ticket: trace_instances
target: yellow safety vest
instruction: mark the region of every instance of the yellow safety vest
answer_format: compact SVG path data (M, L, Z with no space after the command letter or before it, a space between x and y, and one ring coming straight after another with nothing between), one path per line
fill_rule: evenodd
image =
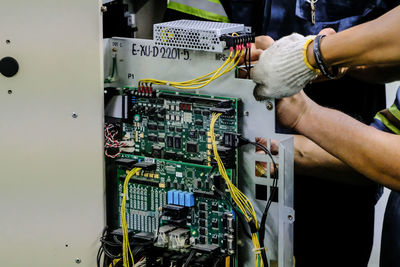
M381 111L376 114L375 119L376 120L378 120L391 131L395 134L400 135L400 111L396 105L397 104L394 104L389 108Z
M209 20L223 22L229 22L227 15L220 1L221 0L168 0L168 8L184 13L188 14Z

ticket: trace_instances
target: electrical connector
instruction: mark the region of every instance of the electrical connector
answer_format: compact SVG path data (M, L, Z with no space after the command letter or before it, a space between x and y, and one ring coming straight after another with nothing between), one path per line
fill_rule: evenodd
M152 162L148 162L142 161L140 162L139 162L135 164L134 163L134 167L144 169L142 170L149 171L155 171L157 167L156 163Z
M209 254L212 253L218 253L220 249L221 248L217 245L213 244L197 244L193 246L192 245L192 249L198 252L203 253Z
M186 218L186 217L188 213L188 209L187 207L169 204L164 206L163 207L162 209L164 216L172 217L170 218L174 219L179 219Z
M231 132L226 132L228 133L224 133L221 145L225 147L233 148L237 148L243 145L249 144L250 142L251 141L245 138L240 134L235 133Z
M117 159L115 162L118 167L125 170L130 170L134 168L138 161L133 159Z
M216 113L220 113L225 116L233 116L235 114L235 110L232 108L224 108L214 107L216 108L211 108L210 111Z
M225 42L227 47L235 47L238 45L244 45L248 43L254 43L255 41L255 34L253 33L237 32L237 35L227 34L222 35L220 38L220 40Z

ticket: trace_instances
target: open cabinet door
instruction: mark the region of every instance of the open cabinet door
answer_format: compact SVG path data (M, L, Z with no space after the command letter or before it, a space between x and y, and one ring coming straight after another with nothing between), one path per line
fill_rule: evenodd
M42 0L38 1L20 0L2 0L0 11L0 60L6 57L15 59L1 61L0 88L0 266L78 266L95 266L97 249L104 222L103 103L103 68L102 57L101 2L96 0Z

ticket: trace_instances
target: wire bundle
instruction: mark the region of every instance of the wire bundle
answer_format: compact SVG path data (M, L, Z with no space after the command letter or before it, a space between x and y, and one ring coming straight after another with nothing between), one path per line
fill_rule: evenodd
M227 173L224 165L218 153L216 141L215 136L215 124L218 119L222 114L220 113L212 113L212 116L210 126L210 133L212 144L213 149L214 157L218 165L218 169L221 175L224 179L233 200L236 204L244 216L246 220L252 227L252 232L251 236L254 247L255 256L255 260L256 266L264 267L264 265L261 256L261 249L258 234L257 232L259 227L258 225L256 213L252 204L248 198L231 182Z
M124 182L123 193L123 197L121 205L121 212L120 210L123 236L122 256L124 267L129 267L130 265L130 259L128 258L131 258L132 262L132 266L134 267L134 258L130 247L128 234L128 230L126 218L126 203L128 187L129 181L133 175L137 173L142 169L140 168L133 168L127 175Z
M227 59L222 66L215 70L209 73L191 80L180 82L169 81L165 80L149 79L141 79L139 82L139 87L149 87L148 84L153 85L166 85L171 86L178 89L198 89L203 87L227 73L236 67L244 53L244 45L237 45L236 49L230 48L230 53Z
M105 154L106 156L111 158L115 158L119 156L121 152L120 148L128 146L127 145L127 144L123 142L116 140L116 135L117 137L118 132L117 128L112 124L105 124L104 137L105 135ZM111 148L115 148L119 151L115 154L109 154L107 150Z

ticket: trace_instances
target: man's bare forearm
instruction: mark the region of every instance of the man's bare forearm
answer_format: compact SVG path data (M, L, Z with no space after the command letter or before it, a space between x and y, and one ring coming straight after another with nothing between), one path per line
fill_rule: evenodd
M301 135L294 135L294 145L295 149L294 153L295 169L295 174L305 175L319 178L322 177L325 179L340 183L358 185L371 185L372 182L340 160L330 154L317 145L312 141L306 137Z
M388 64L400 65L400 5L389 12L374 20L348 29L339 33L327 36L321 41L321 51L324 59L329 66L352 66ZM315 66L315 62L312 45L309 45L307 52L307 57L310 63Z
M400 136L394 135L379 131L372 127L367 126L338 111L322 107L314 103L308 109L296 126L296 130L309 138L325 150L372 180L395 190L400 190Z

